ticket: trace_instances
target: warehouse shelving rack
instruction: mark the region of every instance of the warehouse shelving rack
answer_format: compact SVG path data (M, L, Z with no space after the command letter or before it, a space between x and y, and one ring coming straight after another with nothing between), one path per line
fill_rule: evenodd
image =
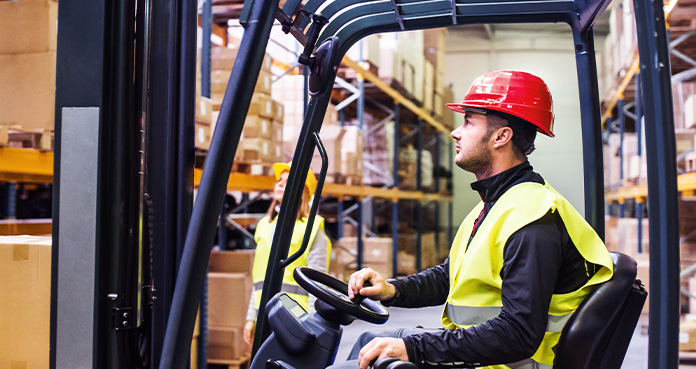
M623 164L623 156L624 134L626 130L626 118L630 117L635 123L636 143L636 153L639 158L644 154L642 150L642 127L644 115L643 106L644 102L640 92L642 88L640 57L636 52L629 67L612 95L606 98L604 102L604 112L601 119L602 125L608 133L615 132L619 134L619 153ZM692 80L696 77L696 62L693 55L688 55L696 44L696 28L691 27L693 16L690 2L676 0L668 3L665 7L665 17L667 24L667 36L672 69L672 82L678 82ZM608 213L613 215L615 207L619 218L625 218L625 205L627 200L635 200L635 214L637 222L637 251L642 253L642 223L648 191L648 184L641 184L611 188L607 191L606 198ZM682 173L677 176L677 191L684 196L693 196L696 189L696 175L692 173ZM622 164L620 170L619 180L623 182L625 175ZM677 46L685 47L688 51L684 53L677 50Z
M146 182L153 204L153 273L158 284L157 303L152 306L151 340L152 365L162 368L183 368L187 361L195 319L220 210L255 79L259 71L274 15L296 21L296 34L306 46L305 60L315 60L310 81L312 96L291 171L270 259L274 266L288 253L289 217L297 211L297 200L315 145L314 136L324 115L338 62L349 46L368 34L480 23L517 22L566 22L573 30L580 94L587 217L590 224L603 235L604 201L601 150L601 129L592 26L609 1L560 0L491 2L475 1L336 1L324 4L321 0L288 1L280 11L277 0L245 1L241 18L246 30L230 80L203 172L195 206L191 210L193 144L184 138L193 136L196 6L190 2L155 2L139 0L137 10L130 2L64 0L59 3L59 19L56 100L56 158L54 162L54 226L51 325L51 366L121 368L143 358L133 349L141 332L131 329L115 329L114 324L133 321L118 313L135 306L123 284L123 270L136 252L127 235L137 229L131 207L135 204L129 183L138 176L137 165L122 165L138 157L131 122L147 117L148 147ZM678 320L675 300L678 295L677 254L668 246L676 243L676 182L667 54L662 4L636 0L640 53L647 133L651 217L651 244L659 251L651 254L652 274L649 368L676 368ZM319 8L330 22L320 33L316 25L303 32L310 21L297 14L300 8L314 14ZM280 289L280 279L270 266L263 294L267 298ZM132 25L145 11L137 29Z

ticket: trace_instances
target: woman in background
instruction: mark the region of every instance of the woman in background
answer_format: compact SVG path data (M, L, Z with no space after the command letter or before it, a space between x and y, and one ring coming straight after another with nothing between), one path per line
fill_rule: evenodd
M252 344L255 327L268 260L277 222L277 216L279 212L290 169L290 163L274 163L273 168L276 180L272 201L266 216L259 220L255 233L256 249L252 272L253 288L243 334L245 342ZM307 249L304 254L285 268L281 291L285 292L310 313L314 311L314 302L316 298L310 295L296 283L293 277L293 270L299 266L306 266L327 273L331 251L331 243L324 230L324 218L317 215L314 220ZM307 225L312 199L317 183L315 175L309 170L303 191L301 203L297 214L288 256L294 254L301 246Z

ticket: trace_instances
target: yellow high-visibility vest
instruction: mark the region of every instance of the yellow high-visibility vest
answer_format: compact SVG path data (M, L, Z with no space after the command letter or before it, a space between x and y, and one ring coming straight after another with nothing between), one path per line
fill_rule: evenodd
M600 267L586 284L573 292L553 295L549 306L547 330L541 345L532 357L520 362L485 367L491 369L551 368L554 358L554 352L564 325L594 286L610 279L613 273L613 263L603 242L592 228L567 200L548 184L526 182L514 186L501 196L491 209L470 242L474 221L485 204L479 203L464 220L457 233L450 254L450 291L442 315L443 326L448 329L466 328L480 324L499 315L502 307L501 291L502 283L501 272L504 261L504 247L510 236L518 230L544 216L549 211L558 211L572 241L585 260Z
M272 240L272 236L275 226L277 218L272 221L266 216L259 220L256 229L255 236L255 240L257 244L252 273L252 278L254 285L254 289L256 308L257 310L260 305L263 283L265 278ZM309 301L307 292L295 282L293 275L294 269L299 266L307 266L307 258L311 248L317 235L320 230L324 233L324 218L316 215L313 225L307 249L299 258L285 268L281 291L285 292L302 306L306 310L308 310ZM288 256L290 256L300 249L307 225L306 219L296 219ZM327 259L326 264L328 268L330 258L331 248L331 244L327 236Z

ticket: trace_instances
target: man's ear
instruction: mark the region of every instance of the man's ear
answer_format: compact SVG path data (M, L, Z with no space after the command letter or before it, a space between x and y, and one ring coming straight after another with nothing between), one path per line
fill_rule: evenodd
M513 131L508 125L499 129L495 132L493 138L494 138L493 142L494 148L501 147L512 141Z

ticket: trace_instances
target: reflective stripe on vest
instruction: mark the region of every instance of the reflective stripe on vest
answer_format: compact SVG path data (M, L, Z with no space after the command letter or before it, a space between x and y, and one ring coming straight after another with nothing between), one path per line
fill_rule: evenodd
M287 293L305 296L308 296L308 292L301 287L297 285L295 285L283 283L281 287L281 292L285 292ZM262 281L254 283L254 290L262 290L264 282Z
M449 319L455 324L459 326L471 326L481 324L498 316L501 311L501 307L458 306L447 304L446 309L446 313ZM572 315L572 313L558 316L550 315L548 317L547 327L546 332L561 332L565 325Z

